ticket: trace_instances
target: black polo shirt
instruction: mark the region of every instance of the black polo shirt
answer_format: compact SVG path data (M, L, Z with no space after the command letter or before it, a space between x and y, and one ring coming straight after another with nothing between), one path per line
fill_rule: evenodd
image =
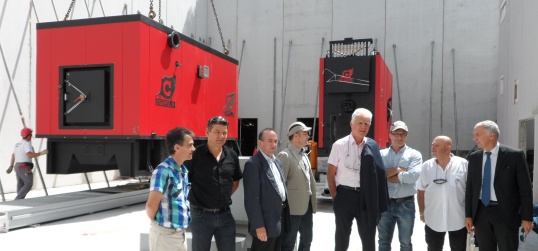
M242 179L242 174L237 153L228 147L224 146L219 163L208 148L206 143L196 148L191 161L184 162L189 171L189 179L191 183L191 189L188 198L192 206L196 206L211 209L217 209L227 207L232 204L231 195L233 182Z

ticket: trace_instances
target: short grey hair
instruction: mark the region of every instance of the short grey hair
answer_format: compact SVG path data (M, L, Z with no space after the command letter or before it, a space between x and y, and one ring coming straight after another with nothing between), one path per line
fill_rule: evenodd
M484 120L486 121L479 122L475 125L474 129L476 130L478 127L482 127L491 133L493 133L494 134L496 139L498 139L500 135L500 131L498 126L494 121L488 120Z
M364 108L357 108L353 113L351 117L351 122L353 122L357 116L362 115L367 117L368 118L369 118L371 124L373 115L368 109Z

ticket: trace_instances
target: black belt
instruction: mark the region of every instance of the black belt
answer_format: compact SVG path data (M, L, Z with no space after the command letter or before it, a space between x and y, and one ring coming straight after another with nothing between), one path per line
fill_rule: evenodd
M486 206L489 207L495 207L499 206L499 205L498 201L490 201L488 205ZM480 204L484 205L482 201L480 199L480 202L479 200Z
M401 203L408 200L412 200L414 199L414 195L411 195L413 196L409 196L400 198L390 198L390 202L395 203Z
M230 208L228 207L219 208L215 209L203 208L204 207L192 206L191 204L191 208L197 210L205 212L209 212L216 213L230 211Z
M356 191L360 192L360 187L352 187L344 185L338 185L338 188L343 188L341 189Z

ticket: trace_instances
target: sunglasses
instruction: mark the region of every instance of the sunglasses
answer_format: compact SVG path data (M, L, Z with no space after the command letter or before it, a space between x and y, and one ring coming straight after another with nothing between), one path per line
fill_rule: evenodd
M436 184L443 184L447 182L447 179L435 179L432 181Z
M208 122L208 127L215 124L219 124L223 125L228 126L228 121L224 118L222 116L219 116L211 118Z
M447 182L446 176L446 172L445 174L445 178L442 179L438 178L437 177L437 168L436 171L436 179L435 179L432 181L436 184L440 184L439 185L443 184Z
M525 242L527 234L525 234L525 231L523 227L522 226L520 233L521 231L519 238L520 236L520 241L523 242Z

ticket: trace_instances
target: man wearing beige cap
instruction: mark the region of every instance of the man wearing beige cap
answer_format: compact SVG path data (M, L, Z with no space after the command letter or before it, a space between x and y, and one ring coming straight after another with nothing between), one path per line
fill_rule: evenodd
M398 226L399 239L401 251L408 251L413 250L411 238L413 232L415 217L415 205L414 196L417 192L415 184L419 178L422 164L422 156L420 152L408 146L406 143L408 136L408 126L402 121L396 121L391 125L390 134L391 146L380 151L384 164L387 175L387 181L389 197L388 211L381 214L381 218L377 227L379 239L379 251L391 250L391 245L393 237L395 226Z
M313 215L316 211L317 206L315 189L316 187L314 176L309 159L303 148L307 145L308 140L310 136L311 127L307 127L303 122L294 122L289 126L287 134L290 142L288 147L282 151L277 156L282 163L283 169L283 174L286 181L291 218L291 231L285 233L282 243L282 251L293 251L295 245L298 231L301 235L297 251L309 251L313 236Z

